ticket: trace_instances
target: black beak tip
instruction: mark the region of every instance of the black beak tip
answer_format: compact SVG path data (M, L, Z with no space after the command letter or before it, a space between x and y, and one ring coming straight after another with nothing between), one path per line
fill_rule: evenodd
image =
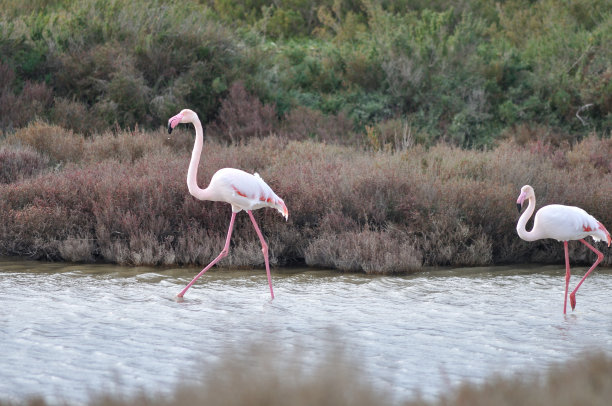
M171 125L168 125L168 134L171 134L173 129L172 129Z
M522 207L523 206L519 203L517 203L517 209L520 214Z

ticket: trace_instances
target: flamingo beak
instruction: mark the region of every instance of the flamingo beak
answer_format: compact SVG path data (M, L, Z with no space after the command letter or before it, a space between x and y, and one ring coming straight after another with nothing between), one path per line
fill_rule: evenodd
M183 117L182 113L177 115L169 119L168 124L168 134L171 134L172 130L180 123Z
M523 203L526 196L527 195L523 192L522 191L517 200L517 209L520 214L522 207L522 205Z

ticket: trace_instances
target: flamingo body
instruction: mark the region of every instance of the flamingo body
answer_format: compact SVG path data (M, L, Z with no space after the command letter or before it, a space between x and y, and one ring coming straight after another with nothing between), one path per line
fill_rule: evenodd
M605 240L610 237L606 233L605 229L595 218L579 207L554 204L543 207L536 212L534 219L534 225L533 229L539 233L538 239L550 238L560 241L580 240L590 236L596 241Z
M200 200L205 200L225 202L230 204L232 208L232 214L224 248L219 255L194 278L177 296L182 297L189 288L194 284L197 279L221 259L228 255L230 241L236 214L243 210L247 212L261 243L269 286L272 299L274 298L268 255L268 247L253 215L252 210L268 207L278 210L287 220L288 211L284 201L276 195L273 191L257 173L251 174L241 170L232 168L224 168L217 171L212 177L209 184L204 190L197 185L197 172L203 147L203 131L201 123L196 113L188 109L184 109L178 114L170 118L168 122L168 130L169 134L180 123L190 123L194 125L196 132L195 142L187 174L187 184L190 194Z
M611 236L602 223L598 221L584 210L578 207L553 204L542 207L535 215L532 231L526 231L526 225L535 210L535 192L531 186L526 185L521 188L521 192L517 200L517 207L520 213L524 201L528 200L528 207L520 217L516 229L520 238L527 241L533 241L541 239L555 239L564 243L564 247L566 268L564 314L566 310L568 287L571 274L569 260L568 240L579 240L597 255L596 260L577 285L570 295L570 303L573 311L576 304L575 294L586 278L603 259L603 254L583 239L590 236L595 241L605 240L609 248L611 241Z
M275 194L271 188L257 173L251 174L239 169L231 168L224 168L219 170L213 175L207 189L212 193L207 200L227 202L231 204L233 212L255 210L266 207L272 208L278 210L286 219L288 216L288 212L283 200Z

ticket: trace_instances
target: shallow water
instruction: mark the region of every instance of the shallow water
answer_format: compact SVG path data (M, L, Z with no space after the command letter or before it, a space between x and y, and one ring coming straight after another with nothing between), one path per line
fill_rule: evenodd
M341 341L347 352L361 366L374 385L399 400L418 394L430 399L465 380L477 383L495 373L542 371L552 363L562 362L590 348L612 352L612 269L597 269L579 289L576 311L562 315L564 266L479 268L432 271L411 276L371 276L302 269L272 269L276 300L271 301L264 270L237 271L213 270L202 277L180 302L174 297L199 270L195 269L126 268L104 265L73 265L7 260L0 260L0 399L18 401L36 393L51 402L85 403L94 392L105 390L130 393L140 389L168 394L178 383L204 365L217 363L230 347L242 348L255 340L274 340L279 356L300 349L314 366ZM577 266L570 289L586 269Z

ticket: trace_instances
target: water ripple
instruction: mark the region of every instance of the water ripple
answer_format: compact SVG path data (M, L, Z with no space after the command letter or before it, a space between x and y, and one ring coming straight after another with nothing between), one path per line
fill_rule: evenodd
M612 302L608 293L612 288L612 270L599 270L580 289L576 311L563 317L563 267L470 269L438 271L403 277L377 277L321 271L273 270L276 300L270 301L265 271L213 271L202 277L181 301L174 297L198 270L178 269L127 268L0 261L0 341L3 347L0 368L0 391L7 400L17 401L36 392L51 402L85 403L92 391L104 389L135 390L141 388L157 391L170 390L197 366L218 361L229 348L243 348L256 339L273 337L274 351L283 356L299 348L313 365L341 342L347 354L354 356L376 385L401 399L419 393L429 398L465 380L480 382L491 374L543 368L587 349L612 350Z

